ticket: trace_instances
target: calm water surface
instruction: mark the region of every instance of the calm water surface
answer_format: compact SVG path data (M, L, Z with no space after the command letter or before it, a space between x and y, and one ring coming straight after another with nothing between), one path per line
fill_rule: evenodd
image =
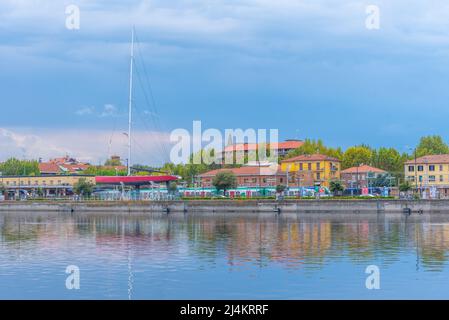
M402 215L268 215L239 216L235 214L193 215L149 215L129 216L125 215L10 213L0 215L0 298L53 299L279 299L347 298L366 299L413 298L449 298L449 215L413 215L409 217ZM380 290L367 290L365 268L370 265L377 265L380 270ZM67 265L77 265L80 270L80 290L66 290Z

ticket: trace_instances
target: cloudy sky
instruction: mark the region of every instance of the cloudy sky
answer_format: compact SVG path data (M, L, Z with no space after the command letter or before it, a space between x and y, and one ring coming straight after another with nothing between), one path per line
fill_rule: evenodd
M442 0L417 1L265 0L163 0L1 0L0 5L0 161L10 156L44 158L59 156L66 153L97 163L111 154L126 155L127 101L128 93L129 47L131 28L135 25L138 41L136 60L139 77L135 79L135 162L154 164L167 160L166 148L161 145L167 142L170 131L177 128L191 129L193 120L201 120L204 128L277 128L281 138L322 138L328 145L345 147L361 143L390 146L406 151L407 146L413 146L421 135L438 134L449 140L449 48L449 2ZM66 7L73 4L80 8L80 30L66 29ZM367 5L377 5L380 10L380 29L366 29ZM149 95L148 82L153 89Z

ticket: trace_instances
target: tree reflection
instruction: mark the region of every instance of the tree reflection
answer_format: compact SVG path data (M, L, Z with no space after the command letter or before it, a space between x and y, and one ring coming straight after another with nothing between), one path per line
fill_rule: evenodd
M367 264L377 261L387 266L401 259L401 254L416 254L418 268L420 264L428 270L441 271L448 261L449 239L449 222L446 218L429 216L415 217L379 215L349 215L342 217L335 215L248 215L226 214L200 215L126 215L70 214L66 215L24 214L2 214L0 218L0 232L2 244L14 251L32 242L37 242L42 246L48 246L64 239L93 241L101 254L102 249L109 250L114 247L132 248L133 255L158 255L167 260L174 254L181 252L192 254L208 263L213 263L222 258L232 267L254 264L262 268L271 263L277 264L285 268L318 268L342 259L348 259L353 263Z

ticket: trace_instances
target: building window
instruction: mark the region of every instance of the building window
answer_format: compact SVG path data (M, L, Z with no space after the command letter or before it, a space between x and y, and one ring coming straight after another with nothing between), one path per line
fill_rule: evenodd
M419 182L422 182L423 180L421 174L419 177Z
M320 162L317 162L316 165L316 169L319 170L320 170Z
M280 183L283 183L283 178L280 178Z
M320 181L321 176L319 171L316 175L318 181L319 179Z
M302 171L303 169L303 163L300 163L299 166L299 170Z
M408 166L408 171L410 172L414 172L414 166Z
M308 163L308 170L311 171L312 169L312 164L310 163Z
M444 178L443 179L443 175L440 175L439 177L439 181L442 182L443 182Z
M439 170L442 171L443 171L443 165L439 165Z
M434 175L430 175L429 178L429 182L435 182L436 180L435 176Z
M410 181L415 181L415 177L413 176L409 176L406 178Z
M423 166L422 165L418 165L417 171L418 170L419 171L423 171Z
M253 178L252 181L254 183L258 182L257 181L257 178Z
M435 171L435 166L433 165L429 165L429 171Z

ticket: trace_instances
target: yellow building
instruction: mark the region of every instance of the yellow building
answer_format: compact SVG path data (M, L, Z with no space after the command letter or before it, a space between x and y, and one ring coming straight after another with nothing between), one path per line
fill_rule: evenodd
M293 183L299 186L314 186L318 185L320 186L329 187L330 181L340 179L340 160L323 154L313 154L311 155L301 155L281 161L281 170L284 172L289 172L289 184Z
M25 190L31 194L35 193L39 190L42 190L46 196L53 195L65 195L81 178L85 178L89 183L95 184L95 176L87 175L45 175L43 176L0 176L0 185L2 185L10 192L19 192L19 190Z
M432 187L436 187L439 196L445 197L449 197L449 154L444 154L440 155L429 155L406 161L404 167L405 179L411 183L413 187L421 188L422 190L431 188Z

